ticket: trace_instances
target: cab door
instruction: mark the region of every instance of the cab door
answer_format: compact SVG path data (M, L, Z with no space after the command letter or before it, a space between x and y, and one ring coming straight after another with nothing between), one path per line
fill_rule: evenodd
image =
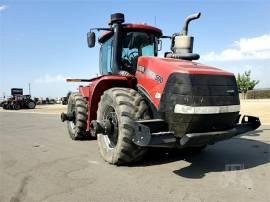
M112 73L113 72L112 67L113 48L113 37L112 37L109 39L101 45L100 52L99 67L101 76L102 75L107 75Z

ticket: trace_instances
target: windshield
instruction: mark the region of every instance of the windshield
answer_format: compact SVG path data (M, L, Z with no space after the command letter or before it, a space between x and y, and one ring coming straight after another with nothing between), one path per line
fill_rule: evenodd
M122 59L123 69L128 71L132 73L135 73L137 65L138 57L141 56L155 56L157 55L156 44L157 40L155 36L153 34L142 32L127 32L125 36L122 45L123 49L122 50Z
M138 56L157 56L157 40L158 40L156 36L150 33L142 32L128 32L123 35L122 40L122 49L120 53L121 59L119 67L113 67L113 53L116 51L114 47L114 37L112 37L103 43L100 49L100 73L103 75L107 75L112 73L114 68L121 70L126 71L131 74L135 74L137 66Z

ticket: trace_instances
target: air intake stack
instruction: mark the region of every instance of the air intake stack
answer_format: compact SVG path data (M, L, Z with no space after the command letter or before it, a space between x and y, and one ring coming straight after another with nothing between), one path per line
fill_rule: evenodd
M109 22L109 25L112 25L116 23L117 25L119 23L120 24L124 23L125 19L124 18L124 14L120 13L113 13L115 14L111 14L111 18Z

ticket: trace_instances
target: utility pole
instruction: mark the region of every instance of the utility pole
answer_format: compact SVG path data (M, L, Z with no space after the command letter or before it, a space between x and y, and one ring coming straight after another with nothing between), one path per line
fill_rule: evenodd
M28 83L29 93L30 96L31 94L31 83Z

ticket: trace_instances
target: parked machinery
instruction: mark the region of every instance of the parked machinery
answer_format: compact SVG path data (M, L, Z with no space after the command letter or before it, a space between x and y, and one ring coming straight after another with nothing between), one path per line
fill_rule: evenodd
M23 109L33 109L37 106L36 105L35 101L31 99L31 95L13 95L13 96L4 101L2 104L3 109L12 109L16 110Z

